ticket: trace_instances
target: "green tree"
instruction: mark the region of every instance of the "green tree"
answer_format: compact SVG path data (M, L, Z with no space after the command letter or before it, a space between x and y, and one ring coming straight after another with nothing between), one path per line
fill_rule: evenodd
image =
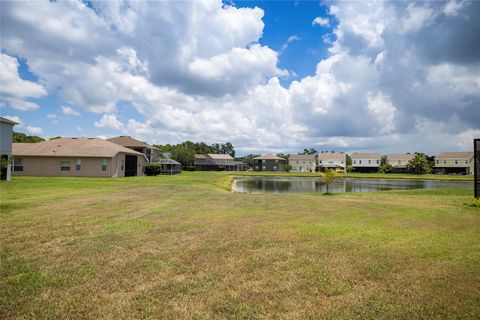
M379 172L382 173L387 174L392 172L393 168L394 167L390 164L386 163L382 164L381 164L379 168Z
M427 158L425 154L421 153L415 153L415 157L408 162L407 165L407 170L415 174L425 174L429 173L433 170L432 169Z
M326 186L326 194L330 193L329 192L329 188L330 184L334 182L336 179L340 177L339 172L333 169L327 168L325 168L325 171L319 174L322 176L322 177Z
M384 154L381 158L380 162L380 166L385 165L388 163L387 158L386 154L385 156Z
M33 136L18 132L13 132L13 137L12 142L17 143L36 143L40 142L45 141L44 139L38 136Z
M346 156L346 166L349 167L347 166L352 166L352 160L351 155L350 157L347 153Z
M185 167L193 165L195 152L193 149L190 149L185 146L181 145L176 145L171 152L172 158L173 159L179 162Z
M286 172L290 172L292 168L293 167L289 164L286 164L284 167L284 171Z

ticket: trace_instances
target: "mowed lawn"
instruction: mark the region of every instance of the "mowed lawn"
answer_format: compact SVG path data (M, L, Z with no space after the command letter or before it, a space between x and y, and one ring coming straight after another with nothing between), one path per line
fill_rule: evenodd
M288 319L311 318L379 318L390 319L437 318L480 319L480 209L471 207L472 190L450 189L322 195L318 194L292 195L259 195L237 194L229 192L230 179L226 173L185 172L180 175L115 179L73 178L15 178L7 183L1 183L0 244L0 318L87 319L97 318L124 319L139 318L240 319L265 318Z

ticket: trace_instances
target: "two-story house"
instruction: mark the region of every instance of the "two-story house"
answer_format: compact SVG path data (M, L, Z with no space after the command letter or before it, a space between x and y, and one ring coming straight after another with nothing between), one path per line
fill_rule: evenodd
M149 163L158 163L161 158L161 151L157 148L150 145L142 141L137 140L129 136L119 136L114 138L106 139L109 141L133 150L144 154L147 159Z
M11 176L11 160L12 148L13 126L19 123L0 117L0 149L1 153L2 161L6 161L4 165L1 169L1 180L10 180Z
M409 170L407 170L407 166L408 162L414 158L416 154L407 153L405 154L388 154L387 157L387 163L391 165L392 167L392 172L395 173L405 173Z
M267 154L254 158L253 160L254 166L254 170L257 171L283 171L285 165L287 161L285 159L272 154Z
M346 167L346 154L342 153L322 153L318 154L318 171L323 172L327 168L337 170L344 171Z
M351 155L352 161L352 166L355 172L377 172L379 168L381 159L381 153L354 153Z
M313 154L307 154L295 155L293 154L289 156L288 163L290 164L292 173L293 172L315 172L317 164L317 155Z
M474 153L472 152L440 152L435 158L434 172L440 174L473 174L474 170L474 159L473 161Z

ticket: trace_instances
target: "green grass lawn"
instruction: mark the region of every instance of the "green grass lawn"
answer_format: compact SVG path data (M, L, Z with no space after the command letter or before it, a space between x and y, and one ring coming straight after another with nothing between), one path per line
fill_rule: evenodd
M71 319L191 318L195 319L310 318L383 318L388 319L437 318L480 319L480 209L471 207L472 190L452 189L338 194L327 196L318 194L292 195L250 195L229 192L230 177L227 173L185 172L180 175L113 179L77 178L17 178L0 184L1 207L0 220L0 318Z

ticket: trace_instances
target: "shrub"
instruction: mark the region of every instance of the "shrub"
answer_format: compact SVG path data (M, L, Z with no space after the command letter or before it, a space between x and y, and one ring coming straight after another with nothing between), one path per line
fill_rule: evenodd
M145 175L150 176L155 176L161 173L161 165L157 164L146 164L144 170Z
M392 172L393 166L390 164L382 164L379 168L379 172L382 173L383 173L387 174Z
M196 171L196 168L193 166L186 166L183 168L181 168L185 171Z
M284 171L286 172L290 172L292 168L293 167L289 164L286 164L284 167Z

